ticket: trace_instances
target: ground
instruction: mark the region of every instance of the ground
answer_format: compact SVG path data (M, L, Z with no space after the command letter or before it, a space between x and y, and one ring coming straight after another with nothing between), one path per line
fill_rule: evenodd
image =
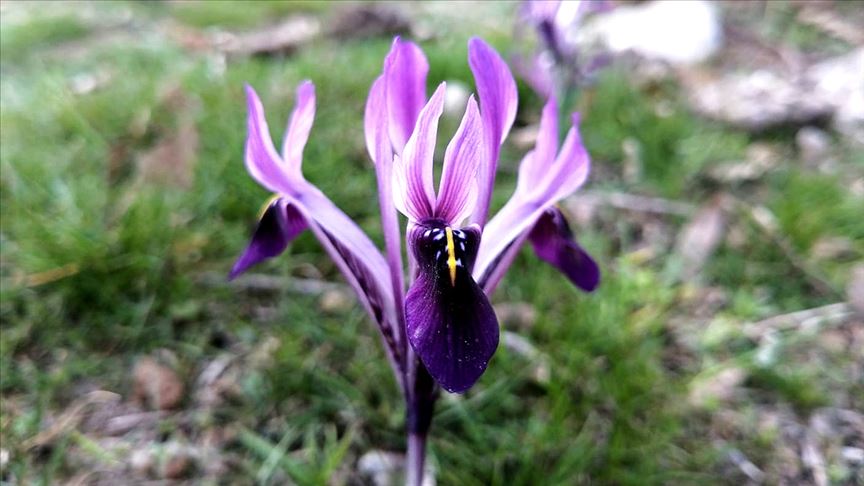
M402 4L383 4L383 9L316 3L169 2L0 4L2 45L0 293L0 479L3 484L111 484L162 479L208 484L362 484L371 480L358 464L373 451L403 451L403 406L375 330L313 237L305 233L281 256L229 285L225 276L245 245L267 193L246 174L242 161L245 126L244 82L257 88L278 141L299 80L310 79L317 85L318 109L303 172L380 243L374 173L363 144L362 115L366 95L396 32L417 38L431 61L430 86L444 80L474 90L466 59L468 37L481 34L507 57L513 53L514 4L427 4L408 13ZM505 334L501 346L479 384L466 394L442 397L434 419L429 461L439 484L631 484L864 484L864 327L860 307L864 234L864 158L861 147L820 116L756 129L707 117L690 103L685 75L622 57L603 70L570 108L581 110L584 140L593 160L593 173L584 190L563 203L580 240L604 269L601 286L592 294L581 293L526 249L493 298ZM793 52L812 63L856 48L839 28L820 28L799 14L806 5L770 2L738 8L731 2L721 7L739 34L708 73L733 71L737 57L762 49ZM502 159L494 207L504 204L514 185L516 164L528 147L543 102L520 80L520 113ZM824 6L838 24L862 21L841 4ZM253 35L288 21L292 35ZM447 114L440 131L453 134L459 117Z

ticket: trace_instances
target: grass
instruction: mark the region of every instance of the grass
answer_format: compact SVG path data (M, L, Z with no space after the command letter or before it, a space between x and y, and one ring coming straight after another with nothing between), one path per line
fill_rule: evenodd
M45 17L16 4L16 16L4 15L2 34L2 104L0 108L2 255L0 259L0 382L3 448L13 451L2 482L51 484L80 472L76 456L100 456L99 445L75 432L33 451L20 447L85 390L98 388L131 394L129 371L136 357L168 351L190 383L206 363L224 354L248 354L269 342L276 344L269 359L240 375L236 399L198 420L196 430L234 426L240 432L223 446L238 459L228 476L241 482L319 484L346 481L358 456L371 449L402 450L402 405L373 328L357 305L325 312L318 298L282 290L267 294L242 292L218 283L247 241L258 206L269 196L246 175L242 162L245 116L242 83L252 84L263 99L277 141L299 80L314 80L320 105L304 161L304 173L380 243L373 174L363 143L362 112L367 88L380 70L390 39L342 43L323 39L286 58L217 59L186 49L157 31L154 23L169 18L189 26L247 29L296 10L319 10L322 6L258 2L242 9L225 2L212 9L185 2L154 5L115 3L86 10L130 11L146 43L134 38L91 46L79 56L58 57L57 44L100 34L99 25L67 4ZM662 484L706 481L723 460L706 431L710 420L686 401L695 377L718 363L741 363L748 371L744 409L761 400L790 404L803 413L826 404L828 390L853 388L830 371L799 363L794 342L775 367L756 363L757 345L741 337L741 323L836 301L815 291L787 256L750 223L741 223L745 241L738 246L725 241L703 272L706 283L727 292L730 302L712 319L713 338L700 328L691 355L680 367L670 322L686 313L688 283L669 283L665 254L644 262L633 252L641 224L628 215L602 213L593 225L578 229L579 238L604 266L604 281L596 294L580 294L528 251L519 256L494 301L530 303L537 311L536 323L517 330L543 353L549 380L536 379L537 363L502 346L479 384L469 394L441 399L435 418L430 453L440 484L570 484ZM585 141L598 169L591 188L637 192L703 204L719 189L703 181L707 168L739 159L758 137L699 119L688 112L676 86L668 83L647 91L630 83L624 67L608 70L583 99ZM838 289L849 279L850 262L864 255L864 228L856 211L861 204L840 175L818 175L792 161L777 168L757 186L729 189L738 197L770 209L793 249L806 257L821 238L832 236L851 240L852 258L814 263ZM200 141L193 161L194 180L188 188L140 181L140 156L176 132L184 117L193 119ZM432 67L429 84L455 79L472 87L465 46L469 35L488 34L506 52L507 36L454 23L451 35L422 42ZM304 233L280 259L262 264L255 272L342 280L312 236ZM632 182L619 177L625 139L635 140L641 154L642 177ZM73 79L107 73L107 81L89 93L75 92ZM540 102L523 87L522 123L536 117ZM513 173L503 173L494 202L502 204L514 186ZM757 457L765 437L739 440L737 446ZM844 166L860 177L860 155L853 152ZM508 145L502 167L513 167L520 153ZM781 135L771 143L791 146L794 134ZM181 437L168 420L163 436ZM457 121L450 118L441 131L449 136Z

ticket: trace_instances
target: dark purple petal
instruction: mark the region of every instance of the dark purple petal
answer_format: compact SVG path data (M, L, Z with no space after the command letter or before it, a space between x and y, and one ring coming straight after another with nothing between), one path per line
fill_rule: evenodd
M477 196L476 172L482 156L482 128L479 110L472 96L468 102L465 114L456 133L445 151L443 168L435 211L435 217L443 220L453 226L460 224L463 220L469 216L475 205Z
M419 266L418 276L406 295L406 322L409 342L433 378L446 390L453 393L464 392L476 383L485 370L498 345L499 329L494 311L486 295L473 279L470 272L479 244L480 231L478 226L454 230L437 220L412 226L409 232L409 243Z
M385 60L384 71L384 76L386 80L386 106L389 117L389 133L396 153L401 153L414 128L421 110L426 102L426 82L429 66L425 56L420 48L415 44L397 37L394 41L390 52Z
M264 211L252 238L245 251L236 262L229 276L229 280L235 278L249 268L264 260L274 257L282 253L290 242L303 231L307 228L306 221L293 205L282 199L276 199Z
M538 257L555 267L567 276L574 285L588 292L593 291L600 282L600 270L596 263L574 240L568 224L562 213L556 207L545 211L529 234L530 240Z

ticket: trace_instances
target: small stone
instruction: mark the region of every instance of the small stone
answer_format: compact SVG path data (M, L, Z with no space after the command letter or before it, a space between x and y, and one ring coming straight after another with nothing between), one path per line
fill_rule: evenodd
M10 461L11 457L9 450L5 449L0 449L0 472L4 472L7 466Z
M169 442L165 448L165 459L163 464L161 476L166 479L180 479L188 476L193 468L194 462L192 457L188 451L181 444L174 442Z
M524 330L530 329L535 324L537 317L536 309L530 304L522 302L502 302L494 305L495 313L503 327Z
M183 398L184 390L184 385L176 373L168 367L158 363L153 358L145 357L137 362L133 370L133 398L138 401L155 409L162 410L174 409L179 406Z
M332 289L324 292L319 299L319 306L321 310L327 313L337 314L348 310L352 304L352 300L349 294L342 290Z
M855 311L864 317L864 264L859 264L852 269L851 275L846 290L848 301Z
M154 458L151 450L147 449L136 449L131 452L129 459L129 466L136 475L143 477L147 477L152 473L154 464Z
M808 162L818 162L827 156L830 150L831 142L830 136L824 131L818 128L810 126L805 126L796 132L796 144L802 159Z
M465 110L467 102L469 98L469 91L465 84L455 80L447 81L445 95L444 110L445 114L455 117L461 117Z
M810 252L813 257L818 260L841 260L854 258L856 255L856 251L852 242L849 238L832 236L827 236L818 239L813 245Z
M743 368L733 366L724 369L717 373L702 379L698 379L691 384L689 396L689 402L696 407L702 407L710 405L719 401L727 401L734 397L735 392L738 386L747 378L747 373Z

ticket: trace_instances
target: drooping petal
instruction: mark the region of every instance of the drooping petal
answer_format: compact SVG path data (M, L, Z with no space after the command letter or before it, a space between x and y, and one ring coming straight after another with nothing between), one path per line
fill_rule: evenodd
M316 103L315 96L315 87L311 81L305 80L297 87L295 106L290 118L283 140L282 151L282 158L291 170L299 173L301 169L302 154L308 139L314 119Z
M479 242L480 231L478 226L454 230L437 222L412 226L409 232L409 242L419 266L419 274L406 295L405 314L409 342L433 378L446 390L453 393L463 392L473 386L485 370L498 345L499 329L494 311L486 295L473 279L470 272Z
M485 224L489 206L501 144L508 134L516 115L518 98L515 81L508 67L498 53L482 40L476 37L469 40L469 64L473 73L480 101L481 114L484 126L484 159L481 163L478 172L478 191L477 204L471 218L473 222L481 225Z
M229 276L229 280L233 279L251 267L262 261L276 256L282 253L290 242L307 228L306 221L293 205L286 200L281 198L275 200L267 206L260 219L257 227L247 248L234 265Z
M390 121L389 128L390 137L396 153L401 153L413 131L419 115L426 102L426 81L429 68L428 61L420 48L412 42L403 40L397 37L394 41L390 52L385 60L384 73L386 80L386 103Z
M445 152L443 168L436 205L435 216L451 225L456 225L469 216L476 202L477 194L476 172L482 156L482 126L479 112L476 102L472 96L468 102L465 114L457 131Z
M446 85L442 82L420 114L415 128L409 139L401 156L394 159L394 203L401 212L414 221L432 217L435 204L433 173L433 159L439 118L442 114Z
M273 193L288 193L292 184L288 169L275 150L264 114L263 106L257 94L251 86L246 85L248 113L248 133L245 148L245 164L250 175L260 184Z
M600 280L600 269L590 255L574 241L572 233L564 216L558 208L551 208L543 213L530 233L530 240L538 257L550 264L566 275L571 282L584 291L591 292L596 288Z

